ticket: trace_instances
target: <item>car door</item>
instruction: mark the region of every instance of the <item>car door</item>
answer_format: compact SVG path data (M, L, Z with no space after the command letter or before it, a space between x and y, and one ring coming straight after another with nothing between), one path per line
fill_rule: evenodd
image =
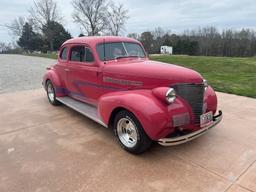
M90 48L89 46L81 45L75 45L70 48L70 58L68 64L69 71L68 74L67 78L69 94L72 97L79 100L93 104L96 104L96 102L100 94L98 89L100 88L99 68L94 58L93 53Z
M55 87L56 91L60 93L61 92L65 94L66 92L67 81L66 83L67 74L68 68L67 70L68 56L68 52L69 50L67 46L65 46L61 48L60 51L57 65L55 65L55 68L57 72L61 85L60 87Z

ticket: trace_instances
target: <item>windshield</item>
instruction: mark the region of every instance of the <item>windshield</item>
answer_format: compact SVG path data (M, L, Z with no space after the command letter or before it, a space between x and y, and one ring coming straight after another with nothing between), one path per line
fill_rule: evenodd
M143 58L145 57L145 53L141 46L140 45L136 43L124 42L115 42L113 43L105 43L105 54L104 51L104 43L100 44L97 45L97 52L101 60L103 61L105 56L105 60L110 60L122 58L127 57L134 57Z

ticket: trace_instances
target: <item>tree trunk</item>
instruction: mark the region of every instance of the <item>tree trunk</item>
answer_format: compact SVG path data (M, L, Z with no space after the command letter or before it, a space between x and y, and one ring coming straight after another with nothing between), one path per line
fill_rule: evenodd
M50 43L50 51L53 52L54 51L53 48L54 50L53 45L53 40L51 40Z

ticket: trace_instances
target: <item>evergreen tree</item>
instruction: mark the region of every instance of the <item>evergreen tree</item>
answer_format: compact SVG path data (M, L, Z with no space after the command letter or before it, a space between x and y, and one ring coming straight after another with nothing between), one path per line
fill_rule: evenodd
M58 50L58 49L62 44L63 43L67 40L71 38L71 36L69 32L64 29L63 25L62 25L59 23L54 21L50 21L45 25L44 25L42 30L44 38L47 44L50 51Z
M17 44L21 47L26 51L31 51L38 50L40 49L40 45L42 42L40 35L34 32L32 27L29 23L25 23L22 30L22 34L18 41L17 40Z
M154 37L150 31L145 31L147 32L143 32L140 37L140 40L144 47L146 51L150 54L154 53L153 49L154 47Z

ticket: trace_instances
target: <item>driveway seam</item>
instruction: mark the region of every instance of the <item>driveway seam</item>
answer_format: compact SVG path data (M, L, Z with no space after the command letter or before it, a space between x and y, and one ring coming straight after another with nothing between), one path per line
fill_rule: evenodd
M235 183L235 184L244 189L251 192L256 192L252 190L243 186L239 184Z
M188 163L192 165L194 164L195 165L201 168L206 170L208 172L220 177L225 180L231 183L227 188L227 189L224 190L224 192L228 191L234 184L237 185L242 188L251 192L256 192L252 190L245 187L238 183L236 183L240 178L243 175L248 171L250 167L252 167L255 162L256 164L256 160L255 160L243 171L239 175L234 181L230 180L219 174L203 166L192 160L188 160L185 158L181 156L176 153L177 156Z
M246 173L249 168L256 162L256 160L251 163L248 168L247 168L243 171L242 172L234 181L228 179L221 175L220 175L217 173L199 164L192 160L188 161L188 160L179 155L176 155L180 158L186 162L191 165L195 165L205 170L210 173L215 174L213 175L218 176L228 182L230 182L230 185L222 192L227 192L233 185L237 185L242 188L246 190L252 192L256 192L243 186L237 183L236 183L242 175Z
M234 182L237 182L245 173L246 175L246 173L254 164L255 162L256 164L256 159L242 172ZM247 188L242 185L238 183L235 183L238 185L243 188L252 192L256 192L252 190Z
M228 191L231 187L236 185L243 189L244 189L249 192L254 192L256 191L252 191L252 190L240 185L236 183L232 183L224 192L228 192Z
M222 192L227 192L234 184L235 183L231 183L229 186L230 187L228 187Z
M237 178L235 181L238 181L242 175L243 175L247 172L250 167L252 167L253 164L256 163L256 159L243 171L242 172Z
M191 165L195 165L209 172L210 173L214 174L216 176L220 177L225 180L231 183L233 182L223 176L207 168L202 165L201 165L196 162L192 160L189 160L181 156L176 154L178 157L187 162Z

